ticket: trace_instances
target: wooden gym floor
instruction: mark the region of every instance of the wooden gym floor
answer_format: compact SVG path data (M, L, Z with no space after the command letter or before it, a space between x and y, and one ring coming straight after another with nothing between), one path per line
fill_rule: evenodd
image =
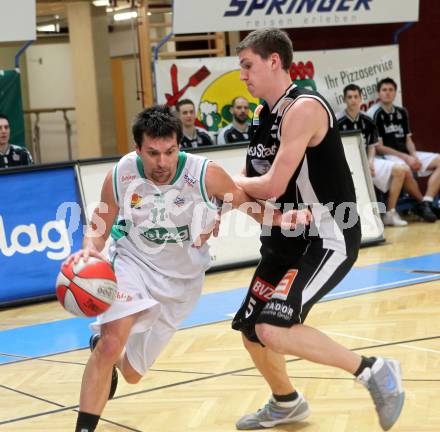
M180 330L141 383L133 386L120 382L116 398L107 405L97 431L190 432L227 432L235 430L235 421L243 414L254 411L267 401L269 394L268 388L253 366L241 343L240 335L230 329L230 321ZM308 319L308 324L319 328L358 353L399 358L402 365L406 398L403 414L393 430L403 432L440 431L440 280L321 303L315 306ZM40 432L47 431L74 431L81 375L89 354L87 349L67 353L0 365L0 431ZM327 432L371 432L380 431L372 403L367 392L346 373L293 358L288 358L288 372L296 386L304 393L311 406L312 414L305 422L270 429L276 431ZM433 224L414 223L404 228L386 229L387 245L362 249L356 267L370 264L440 252L440 222ZM0 311L0 331L69 317L56 302ZM228 290L248 285L253 268L208 275L204 292ZM437 268L440 273L440 261Z

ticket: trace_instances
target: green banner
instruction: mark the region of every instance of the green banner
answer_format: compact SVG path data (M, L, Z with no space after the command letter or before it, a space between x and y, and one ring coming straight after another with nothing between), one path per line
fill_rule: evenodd
M25 134L22 101L21 94L20 73L15 70L0 70L0 112L6 115L9 119L11 132L10 143L22 146L25 146Z

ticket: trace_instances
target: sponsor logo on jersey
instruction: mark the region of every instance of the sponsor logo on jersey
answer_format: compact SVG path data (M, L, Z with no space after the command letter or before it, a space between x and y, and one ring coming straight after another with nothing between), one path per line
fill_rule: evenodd
M330 12L354 12L360 10L370 10L370 4L372 0L358 0L350 2L346 0L320 0L316 1L304 0L299 1L295 0L263 0L259 1L253 0L230 0L229 7L224 13L224 17L234 17L244 15L251 18L254 12L259 12L264 10L266 16L272 14L285 15L307 13L323 13L327 14Z
M120 177L120 181L123 183L129 182L134 180L136 179L136 175L123 175Z
M251 288L253 295L261 300L265 302L269 301L275 291L274 286L269 283L258 277L254 280L254 282Z
M181 243L185 241L189 241L190 237L189 229L188 224L184 226L168 228L159 227L143 230L142 234L146 239L156 244L173 243Z
M277 286L276 285L275 291L272 297L275 299L286 300L292 287L294 281L298 273L298 269L290 269L281 280Z
M269 315L270 316L287 321L291 320L293 316L294 310L290 305L281 303L282 302L276 302L272 301L266 305L261 313L260 317L261 316Z
M174 201L174 204L179 207L182 207L185 203L185 198L181 196L177 196Z
M197 180L196 178L191 175L187 172L184 175L184 179L185 183L192 187L196 184Z
M263 108L263 104L262 106L261 104L257 106L254 112L252 123L254 126L258 126L260 124L259 117L260 113Z
M120 301L121 302L129 302L133 300L133 298L130 294L126 292L118 291L116 295L116 300Z
M403 137L404 135L404 131L402 126L400 125L390 124L392 125L384 125L384 127L385 133L390 134L394 134L399 137Z
M260 143L255 146L249 147L247 152L248 156L262 158L270 156L275 156L276 153L278 149L278 144L274 144L270 147L265 147L264 144Z
M141 208L142 198L141 196L135 193L133 193L131 197L130 203L130 207L132 208L139 209Z

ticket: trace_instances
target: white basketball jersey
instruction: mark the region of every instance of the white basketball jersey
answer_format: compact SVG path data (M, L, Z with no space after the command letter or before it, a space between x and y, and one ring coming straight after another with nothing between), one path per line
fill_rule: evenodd
M217 207L209 200L205 187L205 174L208 160L203 157L182 152L179 155L176 173L169 185L158 186L145 177L142 161L135 151L123 157L113 169L113 188L116 201L120 208L118 218L112 230L113 243L110 248L110 255L127 254L166 276L187 279L196 277L210 266L209 248L207 244L199 249L192 247L193 242L203 230L213 226Z

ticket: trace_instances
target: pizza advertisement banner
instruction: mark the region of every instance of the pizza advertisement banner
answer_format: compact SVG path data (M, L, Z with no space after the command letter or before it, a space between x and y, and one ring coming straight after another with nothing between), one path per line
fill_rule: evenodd
M248 92L245 84L240 79L240 74L238 56L209 58L160 60L155 64L156 92L158 103L167 104L172 107L181 99L191 99L196 106L198 123L214 134L220 129L232 121L229 109L235 97L242 96L249 100L250 108L250 116L260 101ZM318 91L329 101L336 113L345 108L343 100L343 88L349 84L357 84L362 90L364 103L362 108L365 110L377 101L376 87L378 80L390 76L398 85L396 104L401 105L402 101L401 96L399 54L397 45L321 51L303 51L294 53L294 61L290 69L291 78L299 85Z

